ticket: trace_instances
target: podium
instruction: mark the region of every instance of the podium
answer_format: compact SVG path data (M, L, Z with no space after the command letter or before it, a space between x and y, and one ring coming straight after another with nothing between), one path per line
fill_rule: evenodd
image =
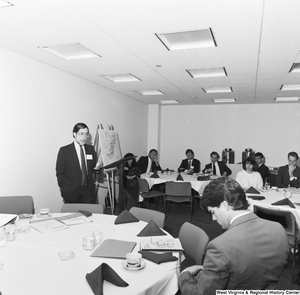
M125 206L123 196L123 179L124 169L125 163L129 161L130 160L135 158L135 156L130 156L132 157L126 157L111 163L105 166L102 167L105 169L109 169L117 167L119 172L119 201L118 199L119 214L123 211L125 210Z

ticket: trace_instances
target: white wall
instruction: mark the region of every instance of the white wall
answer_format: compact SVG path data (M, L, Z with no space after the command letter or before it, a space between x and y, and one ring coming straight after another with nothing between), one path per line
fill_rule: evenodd
M55 166L57 154L59 147L73 142L72 133L73 126L78 122L83 122L88 125L93 139L98 123L102 123L105 128L112 123L119 136L122 153L132 152L139 156L144 155L147 151L148 106L97 85L2 48L0 48L0 107L1 111L0 120L1 128L0 161L1 165L0 172L0 196L32 194L37 212L41 207L48 207L53 212L60 210L62 202L55 175Z
M220 154L224 148L232 148L235 152L235 162L242 162L242 151L246 148L250 147L256 151L262 152L266 158L266 164L270 166L279 166L287 164L287 155L289 151L296 151L300 155L300 138L298 130L300 125L300 104L273 104L239 105L195 106L163 106L161 109L161 150L160 161L163 168L170 168L177 169L180 164L181 160L185 158L185 150L189 148L193 149L197 158L201 161L201 168L210 161L210 152L214 150Z

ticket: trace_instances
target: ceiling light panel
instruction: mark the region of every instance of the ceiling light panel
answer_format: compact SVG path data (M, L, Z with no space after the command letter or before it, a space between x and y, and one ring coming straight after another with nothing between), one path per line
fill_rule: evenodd
M3 0L1 0L0 3L0 8L8 7L13 6L13 4L7 1Z
M203 69L190 69L186 70L191 76L193 78L199 78L216 77L221 77L228 76L224 67L221 68L217 68Z
M213 102L218 103L234 103L237 101L233 98L218 98L216 99L212 99Z
M214 87L212 88L202 88L205 93L227 93L232 92L232 88L230 87Z
M173 50L192 49L208 47L215 47L217 46L214 39L213 34L210 28L205 29L192 31L179 32L160 34L155 34L160 40L167 48L169 51Z
M300 98L298 97L276 97L274 101L277 102L290 102L299 101Z
M127 74L123 74L107 75L100 76L102 77L116 83L123 82L135 82L140 81L142 80L129 73Z
M294 90L300 90L300 84L291 84L289 85L282 85L280 89L281 91Z
M79 59L92 58L96 57L100 57L100 56L84 46L79 43L72 43L74 44L55 45L51 46L39 47L39 48L66 60Z
M145 95L145 96L150 95L164 95L164 93L159 90L145 90L143 91L136 91L138 94Z
M176 100L160 100L159 102L162 104L178 104L180 103Z
M300 71L300 63L294 63L291 69L290 70L291 73L299 73Z

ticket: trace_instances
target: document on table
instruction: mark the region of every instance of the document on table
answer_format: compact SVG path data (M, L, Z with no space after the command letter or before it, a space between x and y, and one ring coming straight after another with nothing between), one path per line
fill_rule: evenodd
M0 214L0 227L1 227L11 222L15 222L18 218L18 215L12 214L6 214L2 213L4 214Z
M87 223L91 222L91 220L87 217L84 215L80 213L79 213L70 214L70 215L54 218L57 220L63 223L68 226L73 225Z
M42 233L44 233L68 229L69 227L61 222L55 219L45 219L43 220L36 220L30 221L31 227L32 227Z

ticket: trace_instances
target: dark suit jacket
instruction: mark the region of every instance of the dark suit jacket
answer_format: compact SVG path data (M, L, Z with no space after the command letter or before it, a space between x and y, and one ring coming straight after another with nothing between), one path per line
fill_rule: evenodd
M199 276L194 276L188 271L182 272L179 278L179 284L182 295L190 294L207 295L215 295L216 290L242 290L249 289L262 290L268 287L274 286L277 282L281 273L288 261L289 247L287 236L283 227L278 223L259 218L252 212L251 213L241 216L234 220L227 231L213 240L208 244L202 272Z
M194 173L199 173L200 171L200 166L201 164L199 160L195 159L193 159L192 164ZM188 169L188 159L183 159L178 169L178 171L184 171Z
M289 184L292 187L299 188L300 186L300 167L298 166L297 165L294 171L293 170L293 175L298 179L294 179L291 181L290 182L289 169L288 165L286 165L279 168L277 178L277 186L280 188L287 188Z
M66 200L72 201L76 199L80 192L81 188L81 180L82 176L80 164L76 151L75 147L74 142L66 146L61 147L58 153L56 165L56 173L58 184L61 190L62 197ZM96 164L97 160L96 153L93 146L85 144L84 147L87 158L88 188L95 191L93 176L94 168Z
M149 157L147 156L144 156L140 157L140 158L137 163L138 168L141 170L141 173L146 173L148 165L148 161ZM152 171L151 172L157 171L161 171L162 170L160 165L158 164L157 166L153 161L152 165L152 169L151 169Z
M227 173L226 177L227 176L231 175L232 173L231 169L222 161L217 161L220 171L221 177L225 171L226 173L227 171ZM212 163L210 163L205 166L205 168L201 171L203 172L207 169L213 169Z
M263 180L263 183L265 183L267 177L268 179L270 172L268 167L264 164L263 164L257 168L256 171L260 173Z

